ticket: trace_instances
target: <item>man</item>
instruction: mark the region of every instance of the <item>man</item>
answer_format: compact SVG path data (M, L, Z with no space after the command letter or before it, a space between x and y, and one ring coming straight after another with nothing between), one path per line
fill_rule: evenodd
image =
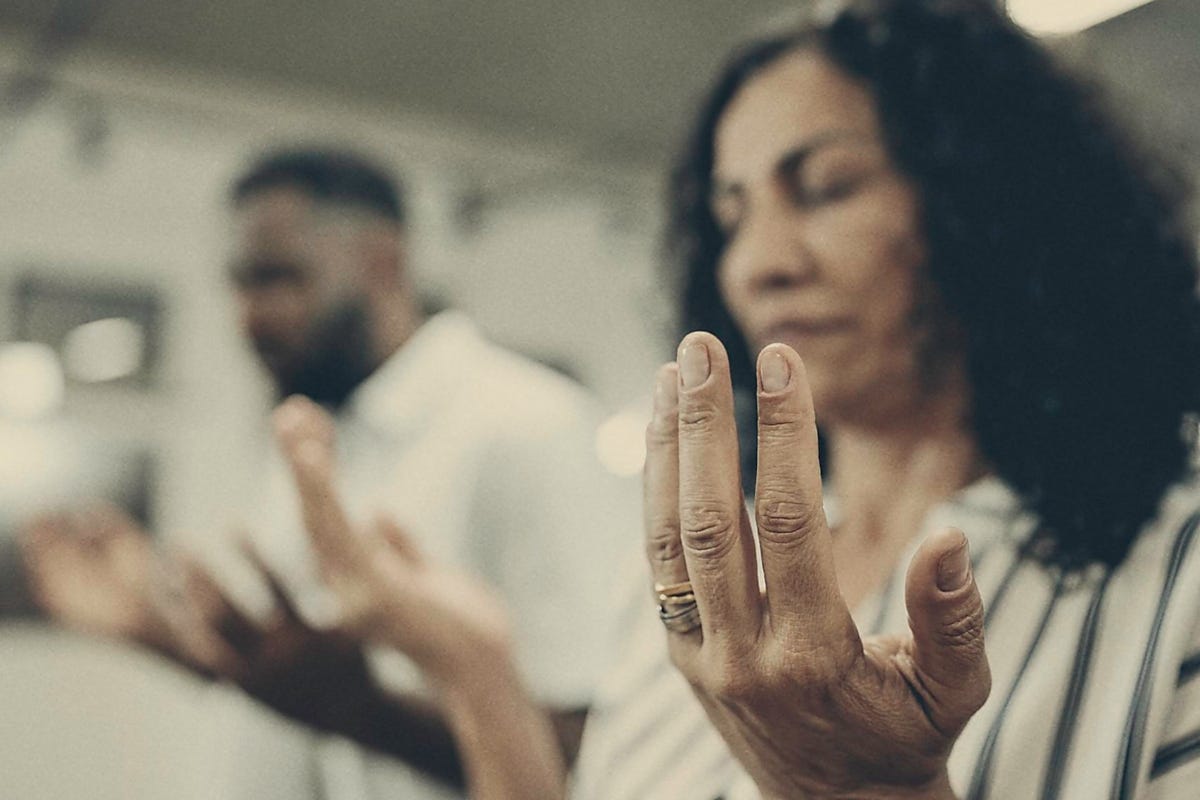
M484 341L464 316L450 311L425 319L405 263L405 216L400 194L385 172L351 153L287 150L264 158L236 182L233 191L235 253L229 265L242 328L282 398L301 393L335 411L342 489L353 514L388 513L430 557L471 570L494 586L510 608L519 660L528 680L553 713L568 758L578 742L592 682L601 666L612 563L596 552L618 553L637 529L637 504L627 485L603 473L593 453L595 418L580 389L559 375ZM43 607L65 623L142 641L201 672L234 679L253 696L296 719L400 757L427 777L388 774L388 789L406 797L436 795L428 776L461 786L460 767L436 708L417 691L413 670L395 653L375 652L337 631L336 614L316 575L287 472L278 460L269 473L246 552L275 598L270 619L254 619L228 600L220 585L194 564L171 570L143 566L151 560L129 554L149 547L145 535L111 518L90 528L88 549L82 551L60 523L44 522L29 537L30 569ZM123 609L119 626L91 614L100 607ZM90 588L123 598L124 602L97 604Z

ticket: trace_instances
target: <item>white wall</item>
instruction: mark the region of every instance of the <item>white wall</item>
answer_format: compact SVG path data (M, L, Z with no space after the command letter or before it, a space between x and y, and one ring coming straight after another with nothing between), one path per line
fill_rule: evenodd
M272 87L232 86L120 64L94 62L69 64L62 74L63 89L21 119L0 118L0 289L22 271L149 284L161 289L168 308L164 385L150 397L126 390L96 391L70 397L62 420L78 428L159 444L163 458L157 517L165 529L198 533L227 522L253 482L266 402L265 388L235 332L222 267L225 249L224 195L230 177L265 144L289 140L327 140L358 145L393 163L408 183L413 211L412 265L426 285L474 315L498 340L569 364L614 409L645 393L665 343L663 305L656 300L657 175L593 175L576 169L567 158L413 119L389 118L334 98L300 97ZM97 101L109 134L90 158L79 147L79 98ZM458 207L467 191L486 197L479 226L463 225ZM15 57L0 41L0 68ZM0 340L12 337L0 324Z

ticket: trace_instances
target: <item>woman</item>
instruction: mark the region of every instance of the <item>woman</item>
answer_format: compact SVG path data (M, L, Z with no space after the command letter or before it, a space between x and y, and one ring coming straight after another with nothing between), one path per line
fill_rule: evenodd
M1189 463L1184 428L1199 405L1200 324L1195 259L1176 198L1159 186L1077 83L987 3L949 0L867 0L748 48L729 65L706 104L674 186L674 242L685 265L684 322L717 334L690 334L658 379L645 476L647 545L660 620L643 593L634 591L626 641L589 723L574 789L582 798L841 797L1192 797L1200 756L1200 577L1195 490L1180 484ZM411 596L414 578L434 568L405 559L405 546L347 560L345 523L330 523L327 459L305 431L321 427L311 412L294 406L280 414L313 529L361 631L407 650L444 690L477 796L549 797L561 787L551 748L507 667L501 626L460 601L476 589ZM732 387L758 398L757 457L739 460ZM753 513L744 512L741 484L756 485Z
M1196 650L1196 587L1184 521L1196 503L1177 491L1178 509L1163 499L1185 470L1187 447L1179 432L1197 406L1195 260L1176 199L1158 189L1082 88L986 3L867 2L747 48L729 65L711 93L675 182L673 242L685 265L685 327L713 331L726 343L733 386L755 393L754 353L777 340L802 354L820 424L839 588L863 633L907 633L904 568L922 534L952 524L968 534L985 606L993 691L954 745L948 771L960 796L1132 796L1147 789L1188 792L1189 698L1174 691L1181 663ZM592 721L580 771L584 797L658 797L686 785L680 796L715 796L740 779L720 753L739 738L705 699L727 674L753 675L764 648L748 648L717 674L672 633L672 653L725 737L711 736L683 690L634 654L611 675ZM714 532L731 512L726 504L693 521L682 539L693 584L697 547L725 548ZM651 533L651 555L664 553L663 584L683 579L671 536ZM778 501L769 540L795 538L787 504ZM673 709L669 726L645 713L650 704ZM773 424L759 431L759 443L778 433ZM776 542L763 545L764 567Z

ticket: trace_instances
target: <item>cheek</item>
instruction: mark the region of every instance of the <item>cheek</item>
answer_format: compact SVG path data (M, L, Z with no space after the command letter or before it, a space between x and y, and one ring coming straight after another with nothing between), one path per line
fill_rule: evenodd
M886 202L865 202L837 213L830 213L814 220L810 227L809 243L821 262L828 264L847 285L865 286L894 278L896 273L911 273L924 263L924 251L915 215L909 208Z
M271 298L263 304L263 320L272 327L274 335L283 339L300 340L304 338L306 330L311 323L312 315L311 305L304 291L296 289L281 289L273 293Z
M717 287L720 297L733 320L740 327L744 327L745 314L749 301L749 289L744 270L739 269L736 252L727 251L717 265L716 279Z
M925 267L926 249L919 231L915 214L909 203L878 202L866 203L837 215L832 215L812 226L810 242L820 262L827 265L828 274L855 303L870 319L888 323L908 318L914 301L916 278Z

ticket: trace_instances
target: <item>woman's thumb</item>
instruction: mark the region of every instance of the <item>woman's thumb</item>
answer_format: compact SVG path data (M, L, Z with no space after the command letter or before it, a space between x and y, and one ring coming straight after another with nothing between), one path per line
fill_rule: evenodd
M909 567L906 584L906 602L914 642L913 659L917 680L933 724L945 735L954 736L987 699L991 684L990 672L984 647L983 606L971 567L967 539L961 531L948 529L930 536L923 542Z

